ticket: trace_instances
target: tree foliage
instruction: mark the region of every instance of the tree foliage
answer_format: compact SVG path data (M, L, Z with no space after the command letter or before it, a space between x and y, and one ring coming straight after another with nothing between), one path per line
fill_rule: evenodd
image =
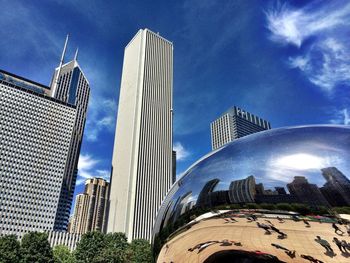
M21 243L17 240L16 236L12 235L0 237L0 263L63 263L150 263L154 262L151 246L147 240L140 239L134 240L129 244L124 233L115 233L103 234L99 232L90 232L83 235L77 246L76 250L72 253L67 246L61 245L55 246L52 250L49 243L47 233L31 232L23 236Z
M23 236L21 243L21 254L23 263L53 263L53 254L52 250L48 241L48 237L46 233L33 232L29 232Z
M99 262L98 258L101 252L104 248L106 244L105 241L105 235L99 232L89 232L85 234L84 234L78 244L74 254L77 261L77 262L82 263L90 263Z
M97 258L97 262L110 262L117 263L126 262L126 255L127 249L129 245L127 242L127 239L124 233L110 233L106 235L105 236L105 246L99 254L99 257Z
M99 232L91 232L83 235L81 240L78 244L74 254L77 262L82 263L129 263L133 262L152 263L153 261L152 250L150 244L145 240L135 240L129 244L124 233L115 233L103 234Z
M8 235L6 236L0 237L0 262L3 263L7 263L20 262L21 259L20 244L15 235Z
M154 262L153 257L151 246L147 240L139 239L137 239L132 241L129 247L128 252L128 262L139 263L150 263Z
M76 262L75 259L74 255L73 255L67 246L63 245L58 245L53 248L53 252L54 260L55 263L74 263Z

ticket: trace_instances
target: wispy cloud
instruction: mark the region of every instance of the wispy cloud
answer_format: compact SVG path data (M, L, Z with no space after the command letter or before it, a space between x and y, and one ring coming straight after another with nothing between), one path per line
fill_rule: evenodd
M176 142L175 144L174 142L173 148L175 152L176 150L176 157L177 161L181 161L185 160L190 156L190 152L186 149L185 148L180 142Z
M106 131L113 132L115 125L117 106L116 100L99 97L92 97L92 98L89 104L88 116L86 125L85 134L87 140L93 142L98 140L98 137L101 131Z
M341 109L343 110L336 111L334 115L334 117L330 122L334 124L339 124L350 125L350 111L349 113L348 109Z
M85 182L85 180L91 178L95 177L99 177L109 181L110 171L97 168L100 161L99 159L95 159L92 155L86 154L81 154L79 158L78 167L78 176L77 183L75 184L79 185Z
M350 48L349 44L350 22L350 3L345 4L340 1L335 1L316 5L314 1L302 8L294 8L286 4L279 4L272 8L266 11L267 26L271 33L270 38L276 42L285 45L291 45L298 48L297 55L288 58L288 64L293 68L299 68L311 82L328 93L332 91L338 86L344 86L344 84L350 82Z

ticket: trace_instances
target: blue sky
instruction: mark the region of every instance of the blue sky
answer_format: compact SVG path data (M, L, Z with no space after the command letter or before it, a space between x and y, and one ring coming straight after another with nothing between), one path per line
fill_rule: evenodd
M55 0L10 1L0 0L2 14L0 18L0 68L48 85L54 69L58 64L66 33L71 34L66 59L73 58L75 50L79 46L79 63L91 85L91 94L87 122L80 159L77 192L83 191L83 179L92 176L109 177L112 153L124 48L139 28L148 28L160 34L174 43L174 146L178 151L177 174L181 173L193 162L210 151L210 122L233 105L239 106L270 121L273 128L294 125L337 123L350 125L350 3L346 1L215 1L203 0L181 1L107 1L73 0L69 1Z

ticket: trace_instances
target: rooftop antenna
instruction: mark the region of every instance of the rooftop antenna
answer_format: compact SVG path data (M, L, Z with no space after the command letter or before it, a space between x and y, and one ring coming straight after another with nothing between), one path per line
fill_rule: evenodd
M60 62L58 69L58 71L56 75L53 83L52 92L52 97L55 97L58 84L58 82L61 70L64 60L65 55L68 42L69 36L69 34L67 34L63 50L61 57Z
M79 48L77 48L75 53L74 60L75 61L77 61L78 54L79 50Z

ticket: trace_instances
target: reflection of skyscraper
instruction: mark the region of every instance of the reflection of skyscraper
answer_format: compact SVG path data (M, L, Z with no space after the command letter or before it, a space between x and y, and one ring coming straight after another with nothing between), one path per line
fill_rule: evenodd
M220 181L219 179L213 179L206 183L202 189L198 197L196 205L203 208L210 206L210 192L211 194L216 186Z
M275 189L279 195L286 195L287 194L286 191L284 187L275 187Z
M229 198L231 203L246 203L252 202L256 201L254 200L256 192L255 187L255 180L254 176L250 176L245 179L240 180L232 181L229 188Z
M271 126L269 122L258 117L244 110L234 106L227 111L221 116L215 120L211 124L211 131L212 149L214 150L238 138L244 137L244 136L258 132L266 130L271 129Z
M319 188L314 184L310 184L306 178L302 176L295 176L293 182L292 182L286 185L289 191L292 195L296 196L300 202L309 204L310 205L320 205L327 206L329 205L327 201L323 195L322 194Z
M256 183L255 189L256 187L256 194L260 195L264 195L265 193L264 185L261 183L257 184Z
M175 220L180 216L186 212L187 205L192 195L192 191L190 191L182 196L179 200L176 207L174 220Z
M321 189L322 192L331 205L336 206L343 206L350 205L350 180L335 167L330 167L321 169L323 175L327 182L325 184Z

